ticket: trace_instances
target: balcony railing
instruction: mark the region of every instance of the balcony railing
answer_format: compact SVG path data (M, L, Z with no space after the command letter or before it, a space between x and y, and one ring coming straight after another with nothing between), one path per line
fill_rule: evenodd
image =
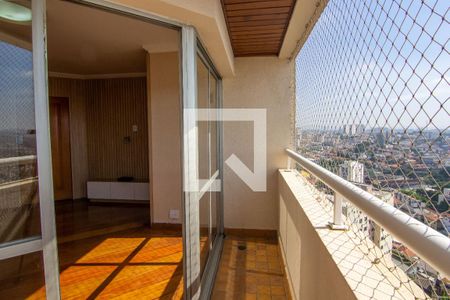
M28 155L26 156L12 157L4 158L0 158L0 166L2 166L14 164L22 164L35 163L37 158L36 155Z
M417 254L421 261L425 262L433 268L440 274L435 276L443 279L448 283L448 278L450 278L450 239L442 234L411 216L398 209L359 187L297 153L289 149L286 149L289 159L288 167L292 169L292 159L303 170L316 178L335 194L332 202L334 215L329 224L330 230L356 230L344 222L343 209L343 200L351 203L390 234L392 234L396 240L407 246L412 251ZM373 251L372 256L378 256L380 251ZM434 298L438 298L442 295L430 295ZM380 258L374 259L380 263ZM416 282L420 287L423 284ZM349 219L347 222L355 221ZM446 286L442 289L446 290Z
M335 200L337 194L342 196L345 200L349 201L364 212L367 215L415 252L423 259L437 270L445 277L450 278L450 239L437 231L408 215L400 210L342 178L309 160L294 151L287 149L288 155L303 168L312 174L328 187L335 192ZM346 229L342 221L342 201L334 201L334 221L329 223L331 228L342 229Z
M16 239L26 237L27 233L34 224L30 220L30 214L38 215L37 205L39 200L37 196L38 183L37 174L37 159L36 155L27 155L25 156L18 156L14 157L0 158L0 195L2 200L0 203L0 239L7 242Z
M2 187L13 185L17 183L24 182L24 180L27 180L36 178L36 167L37 159L36 155L27 155L25 156L21 156L4 158L0 158L0 187L4 186Z

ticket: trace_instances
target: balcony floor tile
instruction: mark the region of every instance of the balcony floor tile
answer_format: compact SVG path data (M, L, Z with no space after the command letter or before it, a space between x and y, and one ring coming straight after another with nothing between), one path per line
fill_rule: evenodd
M286 276L284 272L283 263L279 249L277 238L265 237L247 237L228 235L224 241L224 246L220 264L213 292L212 299L291 299ZM243 246L246 249L240 250Z

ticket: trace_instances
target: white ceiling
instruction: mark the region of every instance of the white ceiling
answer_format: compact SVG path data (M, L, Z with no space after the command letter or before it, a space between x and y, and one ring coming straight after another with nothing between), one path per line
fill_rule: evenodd
M146 72L144 47L151 52L167 52L178 51L179 35L178 31L129 17L120 15L89 7L58 0L47 0L47 31L48 37L47 42L49 66L49 71L54 72L85 75Z

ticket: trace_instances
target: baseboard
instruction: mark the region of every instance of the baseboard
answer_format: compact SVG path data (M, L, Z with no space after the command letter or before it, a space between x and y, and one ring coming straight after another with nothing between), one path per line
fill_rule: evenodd
M242 237L255 237L268 238L272 238L277 239L277 230L256 229L252 229L230 228L225 228L225 235L235 236ZM182 224L170 223L152 223L151 226L152 229L165 230L175 230L182 231Z
M163 230L181 231L182 231L182 224L170 223L152 223L151 226L152 229Z
M144 206L149 206L150 204L148 200L130 200L110 199L88 199L89 203L96 204L109 204L118 205L116 204L124 205L129 204L136 205L136 204Z
M228 235L242 237L249 237L272 238L276 239L277 237L277 230L257 229L250 229L230 228L225 228L224 231L225 235Z

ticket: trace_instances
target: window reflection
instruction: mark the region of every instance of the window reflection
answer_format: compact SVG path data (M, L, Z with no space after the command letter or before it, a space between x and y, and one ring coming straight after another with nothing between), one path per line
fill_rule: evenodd
M40 228L38 202L37 168L36 157L36 136L34 112L33 72L31 44L31 26L29 22L24 24L15 22L0 18L0 244L6 242L40 234Z

